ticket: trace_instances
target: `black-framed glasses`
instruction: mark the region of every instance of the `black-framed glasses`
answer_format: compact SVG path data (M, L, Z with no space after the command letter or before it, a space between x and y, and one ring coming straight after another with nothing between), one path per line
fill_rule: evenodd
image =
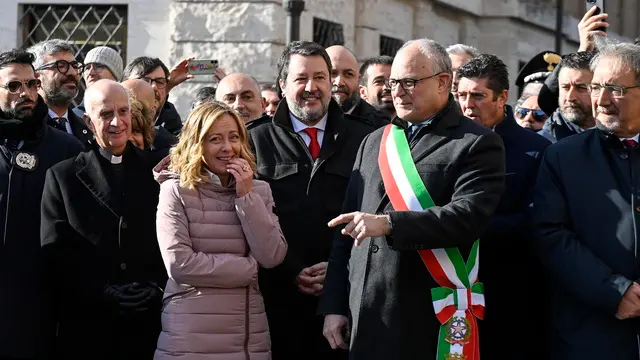
M625 86L613 85L588 84L588 90L591 97L599 97L603 90L610 91L614 98L622 98L628 90L640 87L639 85L624 87Z
M35 70L37 71L54 68L62 74L67 74L72 67L77 73L82 73L84 66L81 62L75 61L58 60L56 61L50 62L42 65Z
M168 83L168 79L163 77L157 78L142 77L141 79L145 81L151 85L154 83L156 84L157 88L164 88L166 87Z
M417 79L412 78L394 79L390 78L386 81L386 85L392 90L396 89L399 84L405 91L415 89L416 84L423 81L433 78L443 73L444 72L440 72L430 76Z
M8 82L4 85L0 85L0 87L8 90L12 94L17 94L21 92L25 84L27 88L32 91L37 91L41 84L41 81L38 79L31 79L26 81L19 81L17 80Z
M548 117L546 113L542 110L529 109L525 108L518 108L515 113L517 118L522 119L526 118L529 113L532 113L532 116L535 122L545 122Z
M106 65L105 65L98 63L87 63L89 64L84 64L83 72L89 72L92 70L97 73L101 73L107 68Z

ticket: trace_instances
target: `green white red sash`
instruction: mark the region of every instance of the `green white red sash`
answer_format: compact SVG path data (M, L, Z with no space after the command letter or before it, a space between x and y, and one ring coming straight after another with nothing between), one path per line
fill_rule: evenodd
M438 343L437 360L448 360L455 359L480 360L478 330L476 318L483 319L485 308L483 284L478 281L478 261L479 239L473 244L468 262L465 262L457 248L420 250L419 253L428 270L440 287L431 290L435 314L441 324ZM381 143L378 161L386 192L395 211L424 211L435 205L415 166L404 130L396 125L386 125Z

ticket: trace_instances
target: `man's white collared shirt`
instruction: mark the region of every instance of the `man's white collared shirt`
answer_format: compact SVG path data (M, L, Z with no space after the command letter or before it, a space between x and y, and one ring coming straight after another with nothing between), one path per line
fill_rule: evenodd
M59 116L53 111L49 108L48 111L48 115L49 115L51 119L58 118L63 118L67 121L64 122L66 131L70 134L73 135L72 129L70 125L70 122L68 116L68 110L61 116Z
M308 147L311 141L310 137L304 130L310 127L300 121L292 115L290 113L290 116L292 123L293 130L302 137ZM317 136L317 140L321 148L323 142L324 134L327 122L328 115L326 114L320 121L312 127L318 129Z

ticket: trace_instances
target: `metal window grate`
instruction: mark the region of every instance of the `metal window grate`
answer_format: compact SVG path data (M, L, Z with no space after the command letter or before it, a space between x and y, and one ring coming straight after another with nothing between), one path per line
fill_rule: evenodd
M385 55L389 56L394 57L398 50L401 48L404 43L402 40L382 35L380 35L380 55Z
M324 47L328 47L334 45L344 45L344 34L343 27L341 24L317 18L313 18L313 41Z
M88 51L98 46L108 46L116 50L126 61L127 21L127 5L22 5L22 14L19 21L21 32L21 47L26 48L42 41L56 38L68 41L74 46L76 60L83 61ZM84 85L83 83L75 102L80 103L84 92Z

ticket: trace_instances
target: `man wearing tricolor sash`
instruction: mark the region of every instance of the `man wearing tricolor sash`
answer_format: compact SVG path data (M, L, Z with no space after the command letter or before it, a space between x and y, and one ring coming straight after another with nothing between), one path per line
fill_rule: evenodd
M399 50L394 61L389 82L397 115L392 124L368 135L360 146L348 188L342 215L332 220L328 226L344 226L334 239L319 312L325 316L324 334L332 347L350 348L350 359L421 359L479 359L479 342L478 321L484 314L483 286L478 277L479 236L483 233L504 189L505 164L503 143L498 135L463 116L450 93L452 75L451 62L444 48L431 39L409 41Z

